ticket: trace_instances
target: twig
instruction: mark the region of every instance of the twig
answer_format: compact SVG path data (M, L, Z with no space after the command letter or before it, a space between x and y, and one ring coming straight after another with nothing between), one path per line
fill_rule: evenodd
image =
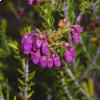
M80 83L79 85L78 81L76 81L74 76L70 69L68 67L65 61L63 59L62 61L65 66L65 69L69 76L70 76L71 80L73 80L74 81L77 88L79 88L79 89L83 95L85 95L89 100L90 98L87 94L85 90L81 87L80 88Z
M64 77L63 72L59 71L60 74L62 78L61 77L61 82L63 87L66 94L69 99L70 100L74 100L70 93L69 92L68 87L67 89L66 83Z
M90 62L91 60L91 58L85 45L84 45L82 37L80 35L80 40L82 45L82 49L85 53L87 57L89 60Z
M52 95L51 97L50 93L47 97L47 100L51 100Z
M4 96L0 96L0 100L5 100Z
M27 100L28 88L28 83L29 71L29 67L28 60L26 61L25 72L25 82L26 88L25 86L24 94L25 100Z
M88 67L83 74L79 81L83 80L87 75L91 69L95 68L98 69L97 67L98 66L94 67L96 63L96 61L100 55L100 46L99 46L96 52L96 53L90 63L89 65L88 63Z

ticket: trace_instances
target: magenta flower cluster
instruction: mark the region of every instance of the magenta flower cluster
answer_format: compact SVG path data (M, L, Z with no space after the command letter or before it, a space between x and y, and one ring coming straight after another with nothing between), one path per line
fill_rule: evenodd
M46 34L29 33L24 33L26 34L22 37L21 44L22 48L24 53L30 55L30 57L33 63L35 64L39 64L41 67L42 68L52 68L54 66L58 68L61 66L61 58L59 54L55 51L55 52L50 49L52 48L53 50L53 48L49 41L48 40L48 35ZM66 62L71 63L76 55L76 50L74 46L69 44L69 43L62 40L64 45L62 48L64 48L65 52L64 50L64 57L66 61ZM73 38L75 43L78 44L80 43L80 39L79 38L82 31L82 28L78 25L73 25L69 27L71 31L72 38Z
M60 57L59 55L55 53L51 53L49 49L49 45L47 40L46 39L46 35L43 35L37 36L34 34L35 35L27 33L22 37L21 43L23 51L25 54L30 54L32 62L35 64L40 64L41 67L44 68L46 67L51 68L54 66L59 67L61 66L61 62Z

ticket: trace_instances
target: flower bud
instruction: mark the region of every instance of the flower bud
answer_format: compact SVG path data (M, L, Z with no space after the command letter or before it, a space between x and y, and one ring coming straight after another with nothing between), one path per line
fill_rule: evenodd
M76 51L74 47L72 46L71 45L68 49L68 51L69 51L71 56L74 57L76 56Z
M80 35L83 31L82 27L79 25L71 25L70 28L73 34L74 33L78 33Z
M33 44L32 48L35 53L36 51L37 53L38 49L36 45L36 43L37 37L35 35L33 38Z
M42 68L45 68L47 65L47 57L46 56L42 56L40 59L40 64Z
M32 48L33 39L32 39L31 35L27 34L26 34L22 37L21 44L22 48L25 54L29 54L31 52Z
M49 57L47 61L47 64L48 68L52 68L53 66L53 58L51 57Z
M48 43L45 39L42 44L42 46L41 50L43 54L47 54L49 50L48 45Z
M66 62L70 63L71 62L73 61L73 58L68 50L67 49L64 53L64 55Z
M40 58L41 56L39 51L35 52L32 52L31 56L31 60L32 60L34 64L38 64L40 60Z
M75 43L78 44L80 43L80 37L78 33L74 33L72 36L72 38L73 38Z
M61 65L61 63L60 56L54 54L53 57L54 64L56 67L60 67Z
M39 38L37 38L36 41L36 47L39 48L41 47L42 43L43 40Z

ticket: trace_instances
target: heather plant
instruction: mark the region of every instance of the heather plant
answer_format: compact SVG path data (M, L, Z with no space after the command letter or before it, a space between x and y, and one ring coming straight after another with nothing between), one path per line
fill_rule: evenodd
M12 27L7 21L3 19L1 22L0 31L0 59L3 58L0 62L0 71L1 75L0 80L0 99L3 100L6 98L6 100L39 100L95 100L99 100L100 96L99 97L100 92L99 87L99 74L100 67L99 69L100 62L99 64L100 52L100 41L99 43L100 35L99 36L100 28L100 18L99 14L100 2L99 0L93 1L95 0L35 0L15 1L9 0L6 4L9 9L13 14L14 18L15 17L17 28ZM11 34L15 31L15 35ZM4 66L8 66L5 69ZM3 66L3 71L2 69Z

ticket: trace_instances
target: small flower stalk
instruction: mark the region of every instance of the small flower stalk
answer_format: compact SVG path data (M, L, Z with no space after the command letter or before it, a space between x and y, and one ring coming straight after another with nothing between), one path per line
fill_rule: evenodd
M64 34L68 31L69 32L70 30L71 36L75 44L79 44L80 42L80 36L83 30L80 25L69 25L71 26L66 25L67 21L66 19L63 20L61 20L59 25L61 26L58 26L62 28L64 27L65 32L63 33L59 33L61 32L57 31L54 33L49 34L46 32L42 32L34 31L34 35L33 32L33 31L29 33L24 33L26 34L22 37L21 44L22 49L25 54L29 55L29 56L34 64L39 64L41 68L49 68L49 69L54 67L56 68L60 68L62 64L62 60L63 58L64 57L66 62L69 63L71 63L76 55L76 50L74 46L75 45L70 44L70 42L66 40L67 39L69 38L67 36L65 40L64 38L63 40L63 38ZM58 48L59 50L59 48L64 50L63 55L63 57L60 54L57 50ZM60 41L57 40L61 39L60 40ZM63 34L62 36L60 35Z

